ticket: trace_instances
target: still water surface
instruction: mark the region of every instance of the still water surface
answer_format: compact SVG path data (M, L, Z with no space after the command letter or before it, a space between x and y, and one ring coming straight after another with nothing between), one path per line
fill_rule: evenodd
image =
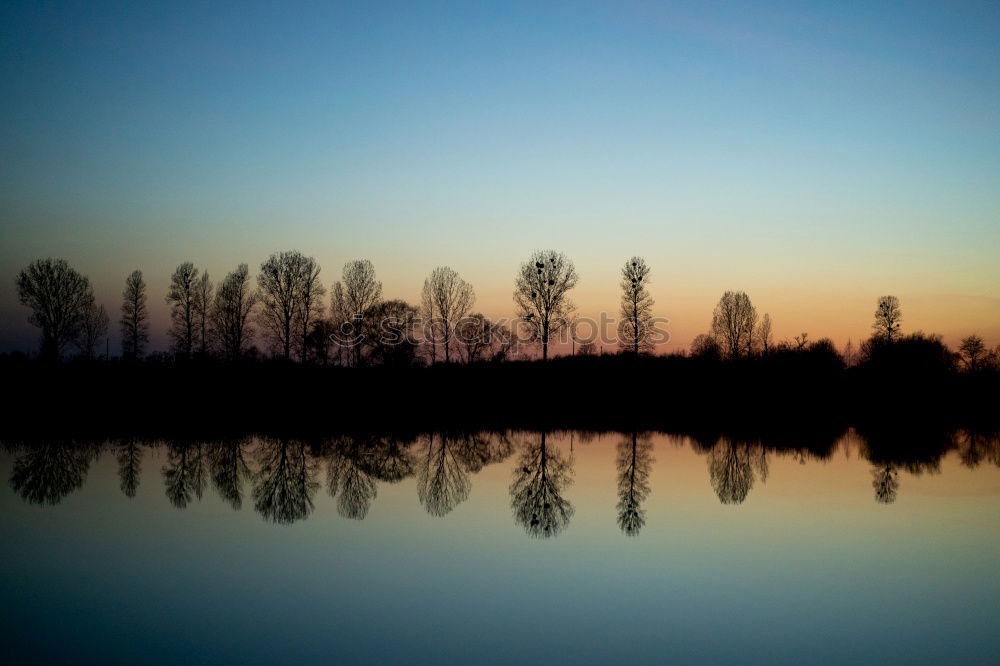
M337 437L307 442L257 437L226 443L135 442L7 444L1 457L0 603L9 662L143 663L300 662L329 663L805 663L1000 663L1000 440L959 432L915 455L890 455L851 430L826 443L802 448L714 436L508 432L413 437Z

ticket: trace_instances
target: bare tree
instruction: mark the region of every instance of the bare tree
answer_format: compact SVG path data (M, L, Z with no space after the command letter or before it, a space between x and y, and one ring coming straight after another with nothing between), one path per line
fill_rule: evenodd
M86 309L76 343L78 348L85 358L94 359L97 348L101 341L107 338L109 323L109 317L103 305L98 305L92 302Z
M195 285L195 315L197 326L197 331L199 354L203 357L207 356L209 350L210 334L210 323L214 289L207 271L204 271Z
M241 358L254 337L255 331L250 323L252 314L258 299L258 294L251 288L248 267L244 262L237 269L226 276L216 292L211 312L212 333L224 356L228 360L233 361Z
M742 292L726 291L717 305L713 314L712 325L712 333L723 349L728 358L737 358L752 351L754 333L757 320L757 312L746 293Z
M149 327L146 288L142 272L135 269L126 279L126 285L122 295L121 317L120 321L123 356L128 359L140 359L149 340L148 331Z
M637 536L645 523L646 513L641 504L647 499L651 491L649 480L653 460L652 455L652 442L646 437L641 437L634 431L630 437L618 443L616 464L618 472L618 526L628 536Z
M437 323L435 317L435 308L433 296L433 290L428 277L424 282L421 294L421 303L419 312L422 319L424 339L429 344L430 354L429 360L431 364L437 363L437 349L439 337L443 337L438 329Z
M198 282L199 272L190 261L179 265L173 274L166 298L166 302L171 306L171 320L172 324L169 333L174 343L175 351L181 354L186 358L190 358L194 347L197 325L198 301Z
M28 321L42 330L41 357L51 359L59 358L68 344L76 340L86 315L94 300L93 293L89 280L75 270L63 259L44 259L34 261L17 274L16 283L19 301L33 311Z
M767 355L770 351L773 344L772 321L769 314L765 313L758 324L756 332L756 340L762 354Z
M974 371L978 370L987 352L983 339L977 335L971 335L964 338L961 342L959 349L960 353L964 359L967 367L970 371Z
M473 313L457 322L455 326L455 336L467 363L472 363L492 356L505 341L505 330L492 322L481 313Z
M412 364L417 352L414 333L417 326L417 308L399 299L391 299L379 303L372 307L366 320L363 337L370 346L369 358L373 358L387 366L404 367Z
M331 291L331 306L329 319L331 340L335 344L336 354L336 363L342 366L346 364L345 356L350 354L353 349L350 343L351 331L353 326L344 293L343 286L340 282L336 282Z
M425 281L423 291L425 295L423 300L429 300L429 312L432 328L439 322L444 349L445 363L450 362L450 346L456 323L464 317L475 302L475 295L472 286L466 282L449 266L435 268Z
M322 318L324 313L323 297L326 292L319 278L320 267L313 257L308 257L302 267L300 312L298 320L298 325L301 336L299 341L301 360L304 364L308 359L309 346L308 341L310 332L314 323Z
M318 268L314 259L296 251L287 251L273 254L261 265L258 280L261 304L259 315L260 321L273 345L284 359L290 358L293 345L303 341L308 332L308 322L304 330L300 325L303 319L310 321L315 312L315 308L307 315L304 311L304 297L308 290L316 300L311 302L314 308L322 293L322 287L318 285Z
M510 491L513 512L516 522L522 526L531 537L546 538L555 536L567 526L574 512L572 505L563 495L573 478L573 457L567 458L556 448L546 444L546 433L542 432L537 446L527 443L516 465Z
M651 335L653 331L652 324L652 307L654 302L647 288L650 270L643 257L633 256L622 268L620 285L622 290L620 309L622 321L619 327L619 345L637 355L642 351L652 350Z
M881 296L878 301L873 328L877 337L884 338L887 342L892 342L899 332L902 318L899 301L896 296Z
M334 288L335 308L338 312L338 318L343 319L341 336L345 338L352 352L354 366L361 366L366 329L366 321L375 306L381 301L382 285L376 278L374 267L370 261L365 259L352 261L344 265L342 283L338 282Z
M528 326L533 338L541 343L543 360L547 360L549 342L552 335L568 324L574 307L567 294L579 281L573 264L564 254L551 250L535 251L529 261L522 264L516 280L513 298L518 310L518 315Z

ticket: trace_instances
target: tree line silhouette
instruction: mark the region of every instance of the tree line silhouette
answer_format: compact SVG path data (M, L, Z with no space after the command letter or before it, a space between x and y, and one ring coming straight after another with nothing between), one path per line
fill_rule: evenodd
M551 444L549 432L517 433L503 430L440 432L406 435L368 433L304 439L272 436L254 436L230 440L146 442L134 440L5 443L3 448L14 457L9 483L26 502L53 505L83 486L90 466L103 452L115 456L121 493L131 499L138 494L148 450L162 451L159 473L166 499L180 510L201 499L209 486L236 511L249 503L264 520L281 525L307 519L314 510L317 493L324 487L342 517L363 521L377 497L379 486L414 478L418 503L432 516L445 517L470 496L473 476L487 466L511 461L511 478L509 490L513 519L530 537L553 538L568 527L575 510L566 493L573 481L573 449ZM985 463L1000 466L1000 431L967 428L954 431L817 431L791 443L749 432L691 432L672 439L674 445L687 445L705 456L710 485L721 504L736 505L746 502L755 484L767 482L770 460L776 456L800 460L826 460L843 447L856 450L871 466L873 500L880 504L894 503L901 489L900 470L913 475L939 472L942 457L954 451L964 466L973 469ZM648 519L644 505L652 491L650 476L654 459L651 431L616 433L617 525L626 537L640 534ZM582 446L593 440L595 432L572 433ZM917 437L917 446L900 447L900 441Z
M217 285L191 262L180 263L170 278L166 299L170 312L171 355L178 360L217 358L234 362L251 356L340 365L446 363L458 358L470 363L485 359L505 360L511 349L511 331L474 311L475 289L449 266L436 267L424 281L419 305L383 298L382 285L370 260L349 261L330 290L329 306L317 261L295 250L273 253L260 266L253 285L247 264L241 264ZM761 317L745 291L726 291L712 313L710 330L692 341L690 355L728 359L768 356L775 352L806 351L836 355L848 366L876 359L898 342L913 354L938 355L940 362L974 372L1000 369L1000 345L990 350L978 334L965 337L954 355L936 335L901 334L902 311L896 296L878 298L871 335L856 351L851 341L840 353L829 338L810 341L805 331L791 341L773 342L773 321L767 312ZM109 317L103 305L97 305L89 280L61 259L35 260L17 274L16 284L20 302L31 310L29 321L41 330L39 357L50 359L66 356L73 350L92 360L100 343L108 338ZM574 324L575 307L568 296L579 280L574 264L563 253L549 250L534 252L516 274L513 296L517 325L547 360L553 336ZM654 351L655 334L649 265L637 255L626 261L621 271L617 343L621 351L637 356ZM146 283L141 269L127 275L120 308L121 357L135 361L148 355L149 311ZM593 340L581 340L581 354L593 353ZM410 335L419 326L419 336Z

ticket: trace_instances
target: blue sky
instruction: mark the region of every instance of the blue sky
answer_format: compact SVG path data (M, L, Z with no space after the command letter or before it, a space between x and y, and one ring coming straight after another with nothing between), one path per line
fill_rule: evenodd
M63 256L93 279L101 300L114 311L125 274L143 267L157 308L173 265L190 259L219 277L242 260L254 267L272 251L297 247L319 258L329 283L347 259L371 257L390 295L415 300L424 276L435 266L449 263L477 287L480 308L495 316L507 315L516 264L538 247L557 247L574 258L582 279L575 298L585 314L616 308L616 270L631 254L645 254L651 263L659 314L672 318L678 345L704 329L720 291L740 287L774 317L779 337L806 330L843 339L865 335L876 296L897 292L912 326L953 336L977 330L1000 343L1000 215L1000 5L993 3L230 3L5 3L0 10L0 308L0 348L25 347L34 337L13 290L13 275L36 256Z

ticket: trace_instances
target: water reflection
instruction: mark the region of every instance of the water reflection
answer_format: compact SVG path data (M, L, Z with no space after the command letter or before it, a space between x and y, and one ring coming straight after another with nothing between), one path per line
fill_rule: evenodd
M3 449L11 456L9 485L26 503L53 506L83 486L92 464L103 452L114 458L120 492L129 499L138 496L145 462L151 457L158 462L163 496L178 510L202 500L209 486L231 509L240 510L249 491L254 511L269 523L291 524L311 516L317 492L324 483L340 517L364 521L379 496L380 486L410 481L418 503L433 517L446 517L472 495L476 476L492 465L509 464L509 497L514 523L532 537L551 539L565 530L573 517L574 444L592 442L596 433L479 431L419 434L415 436L380 434L346 435L308 440L277 437L251 437L215 442L116 440L104 442L54 441L27 443L3 442ZM828 461L838 449L867 461L874 503L891 506L906 489L906 476L941 473L941 458L951 451L965 468L1000 464L1000 434L995 430L966 428L954 431L899 429L852 429L844 433L807 434L699 433L666 437L679 446L686 442L706 461L707 481L721 504L736 507L752 501L752 489L767 482L771 458L789 458L803 464L810 460ZM652 492L651 473L655 461L653 433L637 432L615 435L616 522L623 535L638 536L647 524L646 502Z

